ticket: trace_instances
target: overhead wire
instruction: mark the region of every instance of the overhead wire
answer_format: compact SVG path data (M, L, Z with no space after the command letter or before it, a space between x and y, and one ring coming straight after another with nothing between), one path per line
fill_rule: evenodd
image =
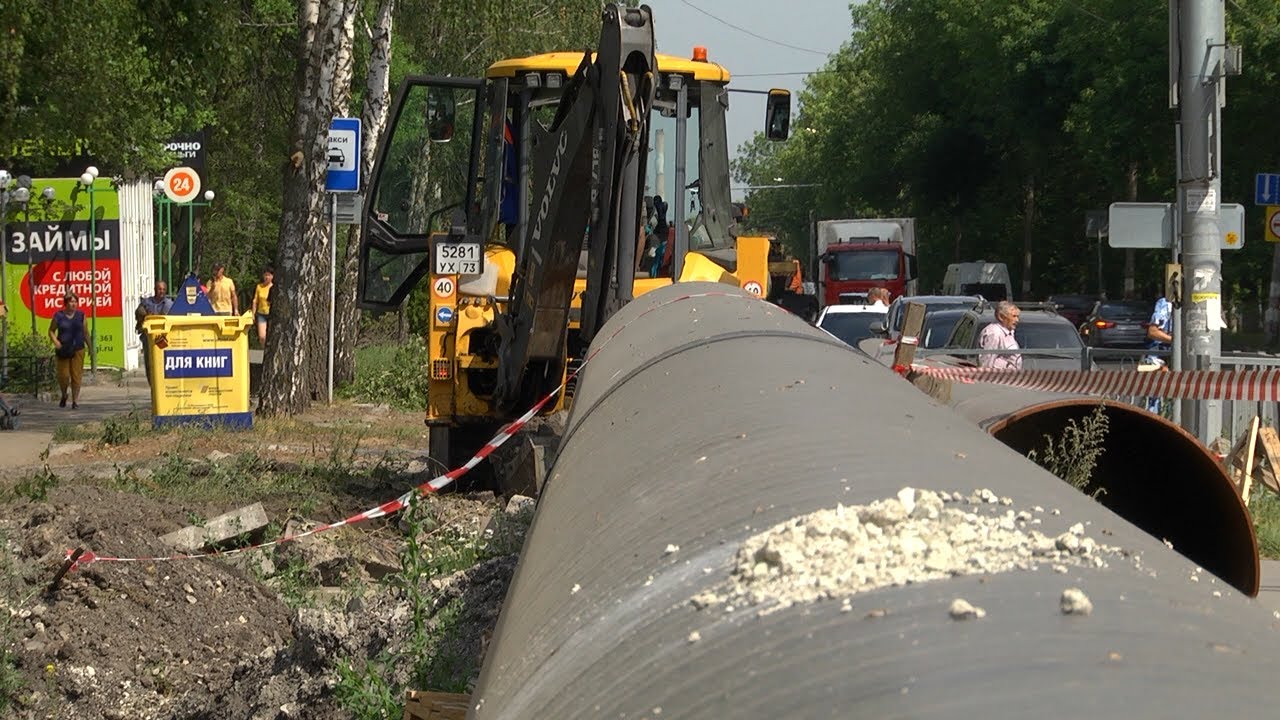
M748 29L729 22L699 7L688 0L681 0L682 3L694 10L726 26L744 33L757 39L783 47L824 57L828 55L827 53L787 43L760 35Z

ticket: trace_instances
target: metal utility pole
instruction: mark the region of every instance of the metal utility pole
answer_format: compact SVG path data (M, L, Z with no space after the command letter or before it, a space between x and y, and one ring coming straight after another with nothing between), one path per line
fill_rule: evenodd
M1170 50L1171 78L1176 87L1170 98L1175 98L1180 114L1178 205L1180 211L1183 281L1181 317L1183 369L1211 369L1211 359L1220 355L1222 319L1221 310L1221 109L1225 99L1225 37L1224 0L1170 0L1171 19L1170 42L1178 45ZM1185 401L1182 410L1187 429L1207 444L1221 432L1221 401Z

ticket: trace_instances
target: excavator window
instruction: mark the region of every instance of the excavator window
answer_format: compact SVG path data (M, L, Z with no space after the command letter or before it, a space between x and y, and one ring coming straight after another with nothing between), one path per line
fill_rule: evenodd
M470 207L476 200L479 146L471 140L483 131L484 107L483 82L474 79L409 77L404 81L381 149L376 175L370 179L365 214L365 232L362 240L360 306L381 311L397 307L428 269L433 241L446 237L454 228L454 209Z

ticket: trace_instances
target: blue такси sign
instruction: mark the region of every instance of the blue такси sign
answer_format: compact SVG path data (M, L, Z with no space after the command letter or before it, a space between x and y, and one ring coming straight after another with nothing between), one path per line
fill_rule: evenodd
M165 378L194 378L229 377L233 376L232 349L214 349L212 350L166 350L163 359L163 373Z
M325 190L331 192L358 192L360 188L361 132L361 120L357 118L334 118L330 126L327 141Z

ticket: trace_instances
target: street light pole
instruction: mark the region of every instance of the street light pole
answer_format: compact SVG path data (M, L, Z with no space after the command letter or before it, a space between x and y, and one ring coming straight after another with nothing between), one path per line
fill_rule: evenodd
M1223 80L1226 71L1224 9L1223 0L1176 0L1178 53L1177 84L1181 134L1178 199L1181 218L1183 285L1182 292L1183 368L1189 370L1210 370L1212 360L1221 354L1221 327L1221 103L1225 92ZM1207 400L1183 408L1183 421L1191 420L1189 429L1207 446L1221 433L1221 401Z
M10 175L6 170L0 170L0 304L7 299L7 253L9 242L7 231L8 207ZM0 376L7 374L8 368L8 317L6 312L0 319L0 364Z
M32 247L30 229L30 207L28 203L24 213L24 232L26 239L25 245L27 250L28 279L31 307L31 334L34 339L37 335L36 290L34 257ZM40 191L44 206L43 219L47 220L50 213L50 207L55 196L55 191L53 187L47 186Z
M211 190L206 190L203 194L205 202L192 201L184 204L187 209L188 216L187 220L188 232L188 270L193 275L195 271L194 266L193 236L194 232L194 207L210 207L216 194Z
M95 182L98 176L98 169L91 165L80 178L81 183L86 187L89 199L89 244L91 264L90 293L91 297L90 354L92 372L96 375L97 369L97 342L96 323L98 300L96 257L96 218L95 195Z

